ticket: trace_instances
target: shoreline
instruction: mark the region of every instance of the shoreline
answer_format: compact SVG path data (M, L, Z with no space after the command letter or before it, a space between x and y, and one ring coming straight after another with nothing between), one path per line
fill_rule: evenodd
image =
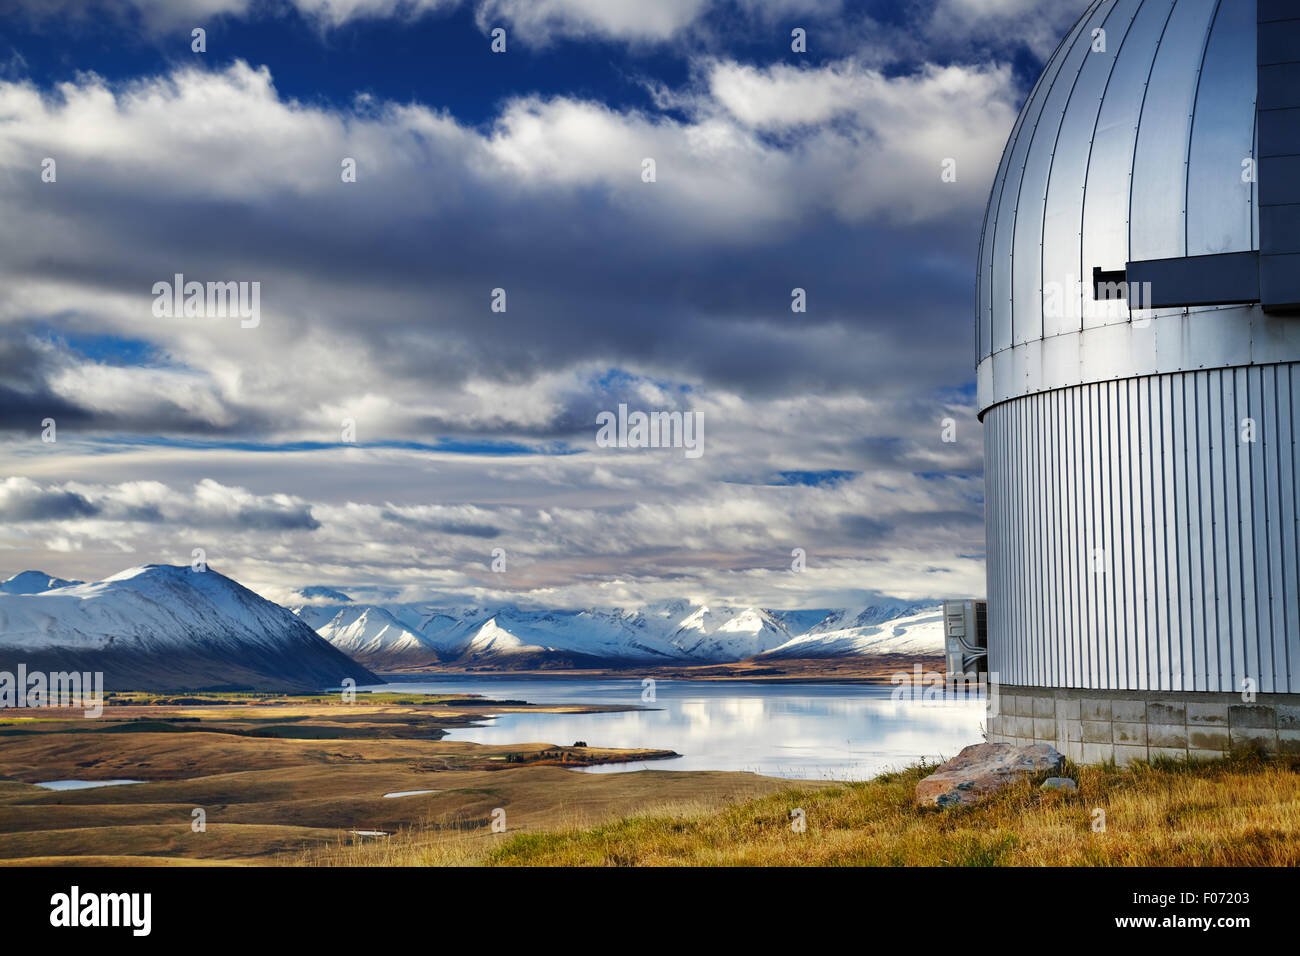
M688 681L724 681L767 683L833 683L887 685L895 684L895 675L902 673L910 678L917 664L926 672L943 672L944 659L940 656L883 655L866 659L843 658L823 659L793 659L776 664L756 663L751 661L717 664L682 665L658 665L592 668L510 668L487 665L480 667L433 666L395 670L377 670L377 675L390 683L413 683L429 679L477 679L569 680L582 679L635 681L645 679Z

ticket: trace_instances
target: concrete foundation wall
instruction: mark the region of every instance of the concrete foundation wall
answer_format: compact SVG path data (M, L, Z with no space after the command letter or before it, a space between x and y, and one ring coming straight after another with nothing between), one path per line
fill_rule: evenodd
M988 741L1023 745L1047 743L1076 763L1099 763L1113 760L1120 764L1162 756L1200 758L1216 758L1242 748L1300 755L1300 694L1259 694L1254 702L1244 702L1238 693L1105 691L1002 685L999 689L998 714L985 717Z

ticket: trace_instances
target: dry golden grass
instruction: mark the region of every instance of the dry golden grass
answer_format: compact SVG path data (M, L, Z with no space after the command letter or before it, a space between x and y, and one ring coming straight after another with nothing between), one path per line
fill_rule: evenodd
M545 866L678 865L833 866L837 865L1182 866L1296 866L1300 860L1300 761L1241 758L1198 764L1166 762L1124 768L1067 766L1065 773L1080 784L1076 794L1039 790L1036 779L1023 782L974 807L949 810L913 806L914 783L929 771L920 767L868 781L821 789L791 789L719 809L703 809L685 804L593 826L558 825L544 832L492 835L480 831L434 842L417 828L390 838L385 844L348 847L301 862L349 865L540 865ZM797 807L806 812L807 832L793 833L789 814ZM1105 811L1105 832L1093 831L1094 810Z

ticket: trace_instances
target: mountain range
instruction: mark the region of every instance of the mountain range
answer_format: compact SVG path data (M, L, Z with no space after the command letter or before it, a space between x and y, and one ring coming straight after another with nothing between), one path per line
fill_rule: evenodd
M943 647L941 608L932 604L888 601L864 607L789 611L671 601L631 609L531 610L510 605L491 607L446 607L417 603L378 604L350 601L342 592L316 588L300 592L289 603L291 610L329 642L354 659L380 670L438 665L514 667L580 667L631 664L715 664L751 659L819 658L861 655L939 655Z
M373 670L415 670L432 666L514 668L587 668L644 665L679 665L878 655L939 655L943 648L942 618L938 606L889 600L855 608L790 610L666 601L640 607L542 610L512 606L441 606L424 603L365 603L333 588L315 586L296 591L287 608L265 599L216 571L147 564L92 583L61 579L38 571L24 571L0 583L0 669L103 671L108 689L189 690L244 687L262 690L319 690L352 678L359 684L378 682Z

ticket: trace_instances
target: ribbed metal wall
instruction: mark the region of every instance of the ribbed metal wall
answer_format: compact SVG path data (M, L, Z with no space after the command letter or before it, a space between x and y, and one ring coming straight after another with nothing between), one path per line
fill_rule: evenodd
M1147 376L1043 392L997 405L985 416L990 665L1004 683L1125 690L1241 691L1243 678L1254 678L1258 692L1300 692L1300 571L1297 422L1300 411L1300 363ZM1254 420L1254 441L1242 441L1244 419Z

